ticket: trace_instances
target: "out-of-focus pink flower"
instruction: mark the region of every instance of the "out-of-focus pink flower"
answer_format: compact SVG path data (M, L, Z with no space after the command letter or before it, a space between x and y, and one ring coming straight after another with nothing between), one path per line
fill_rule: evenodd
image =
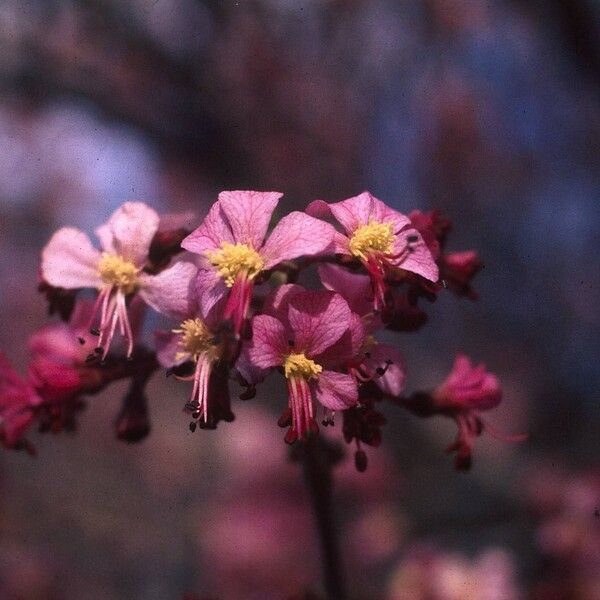
M345 298L352 311L361 317L365 333L365 338L357 356L352 359L350 364L353 374L361 381L372 380L383 392L392 396L398 396L403 390L406 377L406 367L404 359L398 350L392 345L378 341L372 333L383 326L381 319L374 313L372 303L368 301L370 282L368 276L352 273L345 269L336 265L325 264L319 266L318 270L321 281L325 288L337 292Z
M152 240L159 226L159 216L153 209L140 202L127 202L114 212L107 222L96 230L103 252L94 248L88 236L76 228L62 228L54 234L42 252L41 270L44 281L55 287L68 289L91 288L98 290L99 294L93 312L93 317L100 313L99 335L98 346L103 348L102 356L106 357L117 326L127 342L127 356L133 351L134 335L128 313L127 302L133 294L138 294L147 304L157 309L158 303L166 314L181 309L182 295L176 286L181 273L195 268L191 263L180 261L155 275L144 272Z
M16 447L22 440L25 432L33 421L35 408L43 402L31 383L21 377L12 367L4 355L0 353L0 438L3 444L8 447Z
M199 312L193 287L194 272L181 272L177 287L185 294L186 300L182 305L186 309L171 314L180 320L180 326L170 331L156 331L155 336L158 360L161 365L170 369L178 379L193 380L191 399L187 406L192 412L195 420L191 425L192 431L196 426L196 421L203 427L211 427L218 419L232 420L233 416L230 410L227 377L217 377L214 368L222 359L225 348L224 342L219 338L217 331L222 318L222 304L204 318L198 317ZM192 375L179 373L177 368L191 362L194 366Z
M526 439L526 435L507 436L499 432L481 417L480 412L494 408L499 404L502 398L502 391L500 383L495 375L487 371L484 363L474 367L469 358L460 353L456 358L451 372L444 382L431 393L432 412L451 416L456 421L458 428L458 434L455 442L448 447L448 452L456 452L455 462L457 469L467 469L471 466L472 449L476 439L485 429L495 437L504 441L522 441Z
M443 383L435 389L432 395L437 407L444 409L466 409L487 410L495 407L500 403L502 396L502 390L499 381L495 375L487 371L484 363L474 366L466 355L459 354L456 358L451 372Z
M360 318L352 313L346 301L338 294L328 291L307 291L296 285L284 285L276 289L271 297L266 299L263 309L266 313L254 317L252 342L238 362L242 374L247 378L249 369L267 370L277 366L283 368L289 390L289 409L280 422L281 426L290 425L285 441L292 444L298 437L303 438L310 431L316 431L314 395L328 411L343 410L356 404L358 400L357 383L352 375L333 370L343 368L362 346L364 339L364 331Z
M413 226L408 217L394 210L367 192L340 202L329 204L321 200L315 200L307 208L307 213L323 218L331 215L343 226L346 236L336 232L335 243L335 252L359 260L369 273L371 278L375 309L382 309L385 304L386 278L395 276L403 270L412 272L434 282L438 279L438 268L432 255L421 235Z
M471 285L471 280L484 265L475 251L464 251L445 254L440 258L440 269L441 277L449 289L459 296L465 296L473 300L477 299L478 295Z
M264 271L268 271L282 262L303 256L314 256L327 250L332 244L334 231L331 226L300 212L294 211L280 220L268 237L266 235L271 217L282 194L277 192L237 191L220 192L218 199L199 228L183 240L182 247L203 257L196 282L202 315L206 315L221 298L228 296L223 318L232 319L235 332L239 336L250 305L255 279Z

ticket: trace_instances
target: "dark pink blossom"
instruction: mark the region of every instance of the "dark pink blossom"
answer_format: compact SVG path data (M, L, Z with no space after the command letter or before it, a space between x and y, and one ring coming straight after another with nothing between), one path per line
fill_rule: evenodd
M523 435L507 436L499 432L481 417L480 413L496 407L502 399L502 391L500 383L495 375L487 371L484 363L474 367L467 356L459 354L456 358L451 372L444 382L433 391L431 395L434 412L451 416L455 421L458 427L457 439L448 448L448 452L456 452L455 464L458 469L467 469L471 466L472 451L475 441L484 429L502 441L521 441L527 438Z
M397 275L404 271L412 272L434 282L438 280L438 268L432 255L421 235L413 226L408 217L394 210L366 191L359 195L340 202L329 204L321 200L314 201L307 208L308 213L318 217L326 217L331 215L344 227L345 235L337 233L335 239L335 252L359 260L370 274L373 290L375 307L378 311L385 305L386 279Z
M175 286L181 272L195 267L189 263L177 262L154 276L145 271L152 240L159 226L159 216L153 209L140 202L127 202L114 212L106 224L101 225L96 231L103 251L97 250L84 232L74 228L62 228L54 234L42 252L41 272L44 281L52 286L67 289L92 288L99 292L90 324L99 312L100 317L98 346L103 349L102 356L106 357L117 327L127 342L127 355L131 355L134 343L134 336L128 312L128 304L135 293L149 305L155 308L159 301L164 305L166 295L176 309L180 301L179 291Z
M359 317L354 317L346 301L338 294L328 291L307 291L297 285L285 285L279 287L265 303L265 313L254 317L252 324L253 332L252 342L239 362L240 371L247 377L249 369L267 370L276 367L281 368L287 381L289 396L287 416L279 422L291 425L285 439L290 443L306 436L309 431L317 432L315 398L329 411L343 410L356 404L358 400L357 380L350 374L340 371L357 352L364 340L364 331Z
M16 447L23 439L24 434L34 420L36 408L41 404L42 400L30 382L22 378L12 367L4 355L0 352L0 440L6 447Z
M199 228L183 240L182 247L203 257L198 275L197 286L201 312L205 316L220 299L227 296L228 300L224 312L224 317L233 321L235 332L239 335L250 305L255 280L260 274L273 268L282 262L303 256L314 256L327 250L331 245L334 233L332 227L301 212L293 212L282 218L267 238L267 231L271 217L282 195L278 192L226 191L220 193L218 199Z

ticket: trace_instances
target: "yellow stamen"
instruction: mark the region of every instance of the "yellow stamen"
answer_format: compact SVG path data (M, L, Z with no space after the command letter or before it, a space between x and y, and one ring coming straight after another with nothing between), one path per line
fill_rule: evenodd
M218 358L221 350L221 346L214 344L214 335L203 321L198 318L193 319L186 319L180 324L180 328L171 331L180 334L180 338L178 345L183 349L176 354L175 359L178 361L188 356L193 360L196 361L201 353L208 353L214 359Z
M139 277L138 279L139 270L133 263L122 258L121 256L104 253L97 265L98 271L102 280L109 285L117 287L126 295L135 291L139 284Z
M215 266L228 287L232 287L235 280L238 274L245 271L248 279L252 279L264 269L264 262L260 255L250 245L238 243L234 244L226 242L222 242L219 250L205 252L207 256L213 266Z
M307 358L303 353L293 353L288 355L284 364L284 372L287 379L296 376L300 376L306 379L317 378L322 371L322 366L312 360Z
M368 255L372 252L390 254L393 249L394 236L392 223L381 223L372 221L365 225L359 226L354 232L349 243L349 247L351 254L361 260L368 260Z
M361 349L361 353L366 353L370 351L374 346L378 344L378 341L371 335L366 335L363 341Z

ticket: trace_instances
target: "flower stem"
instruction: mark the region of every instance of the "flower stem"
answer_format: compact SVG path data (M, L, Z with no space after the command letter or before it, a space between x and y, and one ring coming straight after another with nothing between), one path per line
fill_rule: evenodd
M347 596L345 592L342 573L340 551L336 529L333 506L333 486L332 467L340 458L338 448L327 443L319 437L311 437L302 444L302 460L305 480L311 497L318 532L320 540L325 588L328 600L346 600Z

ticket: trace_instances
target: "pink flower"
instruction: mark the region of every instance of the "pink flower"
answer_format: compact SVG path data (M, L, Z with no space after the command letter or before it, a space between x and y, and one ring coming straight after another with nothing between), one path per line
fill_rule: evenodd
M305 256L312 256L324 252L331 245L334 233L332 227L301 212L293 212L281 219L269 236L265 239L271 217L282 194L274 192L238 191L220 192L218 199L199 228L182 241L182 247L203 257L197 281L201 312L205 316L222 297L229 297L224 312L224 318L233 320L235 333L239 336L250 305L255 280L260 274L273 268L283 261Z
M226 352L225 342L217 335L222 317L222 303L209 313L205 319L200 318L193 288L193 280L196 272L181 274L181 279L177 283L178 288L186 291L186 309L172 315L180 320L179 326L169 331L155 331L158 363L170 370L178 379L193 381L191 399L187 406L191 409L195 420L190 424L193 431L197 422L202 427L212 428L221 419L228 421L233 420L229 399L227 369L214 367L226 367L221 362ZM190 362L193 366L193 374L179 372Z
M471 285L471 280L478 272L482 268L483 264L475 250L451 253L442 255L440 262L440 269L443 280L449 289L459 296L465 296L473 300L477 299L478 295Z
M363 344L358 353L350 362L351 371L359 381L365 382L371 380L385 393L392 396L397 396L403 391L406 375L406 368L404 359L398 350L392 345L380 342L374 337L373 333L384 326L379 317L373 313L373 304L368 300L370 284L369 276L352 273L336 265L325 264L319 266L318 270L321 281L325 288L341 294L347 302L352 311L361 317L365 333Z
M363 342L364 334L360 318L352 314L346 301L338 294L328 291L307 291L296 285L279 286L265 302L265 313L254 317L252 342L238 362L241 371L246 377L248 372L247 362L252 368L266 370L275 367L281 367L288 384L289 398L287 415L280 420L280 424L291 425L285 439L290 444L298 438L305 438L309 431L316 432L318 428L315 418L316 412L314 397L329 411L343 410L356 404L358 400L357 383L352 375L334 370L343 368L350 358L355 355Z
M127 202L114 212L108 222L95 230L102 248L102 252L93 247L89 237L80 230L73 228L62 228L54 234L42 252L41 270L43 279L52 286L68 289L91 288L99 290L90 325L99 311L100 315L98 346L103 349L102 358L106 357L117 326L127 342L127 356L132 355L134 336L128 312L128 304L134 295L138 295L149 305L155 308L159 305L175 310L179 309L182 302L179 291L174 285L182 271L194 268L190 263L176 262L170 267L155 275L144 272L152 240L159 226L159 215L142 202Z
M458 434L454 443L448 448L448 452L456 452L455 466L460 469L468 469L471 464L472 448L477 437L486 429L495 437L504 441L523 441L527 437L523 435L507 436L499 432L483 419L479 413L496 407L502 399L502 392L499 380L495 375L487 371L484 363L474 367L469 358L460 353L456 358L451 372L445 381L432 392L431 396L434 412L451 416L456 421L458 428Z
M0 439L6 447L17 447L22 440L24 433L32 423L35 415L35 409L43 402L32 385L20 376L12 367L4 355L0 353Z
M359 195L340 202L329 204L321 200L314 201L307 208L308 213L318 217L325 217L332 215L344 228L346 235L337 233L335 239L335 252L359 260L367 270L371 278L375 309L380 310L385 305L386 278L399 274L401 270L413 272L433 282L438 280L438 268L432 255L420 234L413 226L408 217L392 209L366 191Z

